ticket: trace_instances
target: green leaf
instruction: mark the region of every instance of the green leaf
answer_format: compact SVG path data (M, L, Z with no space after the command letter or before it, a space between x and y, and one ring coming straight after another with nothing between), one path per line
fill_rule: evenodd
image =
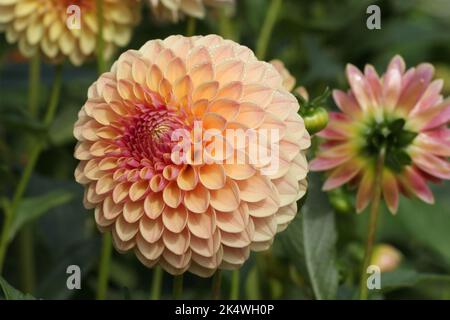
M4 278L0 276L0 287L2 290L5 299L8 300L37 300L32 295L23 293L11 286Z
M336 295L338 283L338 271L336 263L336 243L337 237L334 214L328 203L326 194L320 191L320 185L316 175L310 175L310 182L308 198L300 213L296 217L284 233L279 236L285 249L290 255L297 268L308 281L312 288L314 295L317 299L333 299Z
M39 196L30 198L25 198L20 204L15 215L14 220L11 227L9 235L9 240L11 241L24 224L35 219L39 217L53 208L68 202L73 198L74 194L72 191L64 190L56 190L48 193L44 195Z

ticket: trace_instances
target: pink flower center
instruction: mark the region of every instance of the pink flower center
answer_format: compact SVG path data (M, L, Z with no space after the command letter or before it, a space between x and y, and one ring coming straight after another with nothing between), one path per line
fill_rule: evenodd
M176 111L170 110L165 105L158 105L158 107L152 106L148 107L140 106L141 111L135 115L130 117L123 122L124 131L122 135L116 142L122 151L119 156L129 158L127 162L128 168L145 166L149 167L153 167L155 173L161 172L165 166L172 163L171 156L172 150L177 141L171 137L174 131L180 129L187 129L188 127L185 123L183 115Z

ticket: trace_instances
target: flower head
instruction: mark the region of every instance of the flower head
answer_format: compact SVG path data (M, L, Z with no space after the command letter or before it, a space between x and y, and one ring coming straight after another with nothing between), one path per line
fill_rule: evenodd
M212 7L227 6L234 5L234 0L148 0L151 9L153 14L157 19L162 20L166 20L176 22L185 16L185 15L200 19L204 19L206 12L206 7Z
M87 101L79 113L79 118L75 125L74 134L79 141L74 154L80 161L75 173L76 180L85 186L85 207L95 209L95 218L100 229L112 231L115 246L120 251L134 250L138 258L149 267L159 263L165 270L173 274L179 274L187 270L202 276L209 276L218 268L237 268L245 262L251 250L264 250L270 246L276 233L284 229L297 213L296 201L305 194L307 167L304 151L311 143L302 119L297 113L299 106L297 100L283 88L281 77L271 65L257 60L250 49L215 35L202 37L172 36L164 40L149 41L137 51L131 50L121 55L110 71L102 75L89 89ZM270 157L259 157L260 150L269 151Z
M95 52L98 34L97 8L95 0L79 0L75 1L65 0L0 0L0 30L6 31L6 38L9 43L17 43L22 54L26 57L30 57L39 52L52 61L59 61L67 56L73 64L78 65L82 64L86 58L93 56ZM104 16L103 36L105 44L105 57L107 58L111 56L115 48L124 46L130 41L132 28L139 19L140 6L137 0L104 0L103 6Z
M428 203L434 203L433 195L427 184L427 180L435 182L444 179L450 179L450 131L448 125L450 118L450 100L444 100L440 93L443 85L443 80L432 80L434 71L433 65L424 63L405 71L405 64L401 56L396 56L391 61L385 74L380 77L372 66L367 65L363 73L351 64L347 66L347 76L351 89L347 93L337 90L333 92L334 99L341 112L330 113L330 121L326 129L317 134L326 140L310 165L311 170L320 171L329 171L329 176L324 186L324 190L330 190L350 182L359 186L357 196L357 212L364 210L373 198L376 166L377 160L381 153L385 154L381 180L384 200L392 213L397 211L400 191L408 196L415 196Z

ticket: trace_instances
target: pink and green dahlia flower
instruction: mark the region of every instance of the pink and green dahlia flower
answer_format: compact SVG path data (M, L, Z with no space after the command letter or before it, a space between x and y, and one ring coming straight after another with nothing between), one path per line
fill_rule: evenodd
M397 212L400 192L408 196L415 196L430 204L434 202L433 195L426 181L438 182L443 179L450 179L450 130L448 126L450 119L450 99L444 99L441 94L443 80L432 80L435 68L427 62L406 70L404 60L399 56L395 56L391 61L385 74L380 77L371 65L366 65L363 73L352 65L347 65L346 72L350 87L348 93L338 90L333 91L334 99L341 112L331 112L328 127L317 135L325 140L321 145L316 157L310 165L311 171L328 171L328 177L323 187L324 190L330 190L348 183L358 186L356 205L358 213L363 211L373 199L377 162L381 154L385 154L381 176L381 185L384 199L391 213Z

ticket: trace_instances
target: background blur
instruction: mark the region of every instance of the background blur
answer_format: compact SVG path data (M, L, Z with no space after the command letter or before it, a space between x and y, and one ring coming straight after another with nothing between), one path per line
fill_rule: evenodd
M74 141L72 129L77 113L86 99L88 86L97 78L95 61L76 69L67 63L64 67L62 97L54 125L48 130L30 120L23 111L27 103L28 63L20 57L15 47L8 45L2 33L0 39L0 196L11 196L26 161L25 146L29 135L39 135L48 142L46 150L40 158L20 210L24 214L33 217L31 223L28 218L24 227L32 228L36 271L32 293L35 297L47 299L94 299L101 235L96 229L93 215L82 207L82 188L72 179L76 162L73 156ZM381 74L392 55L401 54L409 66L426 61L435 64L437 76L444 79L446 97L450 91L450 0L406 0L384 1L349 0L284 0L281 13L273 31L266 56L267 60L279 58L297 79L297 85L304 85L312 96L319 94L327 87L347 89L343 68L349 62L363 68L365 63L372 63ZM352 209L353 201L350 190L340 190L329 195L320 192L321 176L310 175L310 190L302 212L284 233L278 235L270 252L253 255L241 270L241 298L297 299L330 298L347 299L355 296L365 240L368 214L356 215ZM378 229L377 242L390 244L402 254L401 263L392 271L382 275L382 289L373 293L373 297L382 299L415 298L450 299L450 184L446 183L435 189L436 205L431 206L415 201L402 199L399 211L395 217L383 211ZM238 0L235 14L228 22L218 18L218 13L213 13L205 20L197 21L197 34L220 33L254 49L270 0ZM114 252L108 297L115 299L145 299L149 297L152 271L141 265L132 253L124 255ZM128 48L137 49L150 39L164 38L172 34L186 34L186 20L175 25L155 23L145 7L143 17ZM3 275L12 286L26 291L23 278L30 266L20 256L20 240L15 240L10 246ZM185 274L184 298L210 298L211 280ZM82 273L82 289L70 291L66 286L66 267L73 264L80 265ZM50 65L43 65L39 107L47 105L53 70ZM372 3L381 7L381 30L367 30L366 25L366 9ZM170 298L172 276L165 274L164 279L163 298ZM230 272L223 272L222 298L228 298ZM329 98L327 108L334 109L334 103Z

